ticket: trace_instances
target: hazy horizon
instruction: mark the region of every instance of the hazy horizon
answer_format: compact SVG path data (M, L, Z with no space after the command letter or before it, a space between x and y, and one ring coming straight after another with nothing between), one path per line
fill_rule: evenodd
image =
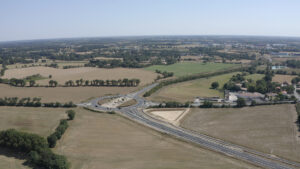
M85 1L81 0L67 0L62 2L57 0L49 0L41 1L31 0L23 1L12 0L1 2L0 11L0 18L1 22L0 37L1 42L9 41L30 40L55 39L76 38L89 38L141 36L257 36L292 37L300 37L300 24L296 22L300 15L298 8L300 5L300 1L294 0L267 0L263 1L255 0L204 0L200 1L192 0L166 0L162 1L156 0L147 0L143 1L135 0L130 0L126 1L116 0L111 1L105 0L98 1L94 0L89 0Z

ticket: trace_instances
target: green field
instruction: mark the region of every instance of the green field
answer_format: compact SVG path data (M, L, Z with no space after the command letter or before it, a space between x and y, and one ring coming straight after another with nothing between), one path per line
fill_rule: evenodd
M264 76L264 74L252 74L248 75L244 78L247 79L253 79L251 80L256 81L262 79Z
M180 83L164 88L157 93L151 96L150 99L156 101L177 101L182 102L191 101L196 97L200 96L201 97L219 97L223 98L224 97L224 93L222 89L224 84L229 81L230 78L234 75L238 73L239 72L234 72L236 73L231 73L212 77L208 78L203 78L196 80ZM219 89L211 89L211 83L215 81L219 83Z
M170 65L156 65L145 68L147 70L153 71L158 70L162 71L173 72L176 77L194 74L208 72L212 72L224 69L240 66L239 64L234 64L214 63L209 63L189 62L180 62L182 63L178 63Z
M182 102L191 101L196 97L218 97L222 98L224 97L224 93L223 88L224 84L229 81L232 76L242 72L233 72L235 73L231 73L215 76L208 78L203 78L176 84L170 86L162 89L157 93L150 97L151 100L158 101L177 101ZM262 78L263 78L264 75L258 74L251 74L253 75L249 75L245 76L245 79L252 79L254 82ZM219 88L217 89L211 89L211 83L213 83L214 82L218 82L219 84Z

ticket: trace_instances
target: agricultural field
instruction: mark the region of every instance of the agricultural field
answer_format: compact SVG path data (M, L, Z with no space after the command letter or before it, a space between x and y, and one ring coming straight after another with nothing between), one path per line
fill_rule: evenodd
M275 75L272 80L273 82L284 83L282 82L287 82L291 83L291 80L296 77L298 76L286 75Z
M46 137L51 134L58 125L60 120L66 118L65 111L68 109L56 108L40 108L18 107L0 107L0 130L4 130L12 128L22 131L37 134L41 136ZM0 168L7 169L28 169L31 168L22 164L25 162L24 156L16 154L8 150L1 148L0 151Z
M204 97L224 97L224 92L222 89L223 85L234 75L238 73L239 72L234 72L236 73L231 73L207 78L203 78L195 80L176 84L163 88L149 97L150 100L159 101L176 101L180 102L193 101L195 97L199 97L197 96ZM219 89L211 89L211 83L215 81L219 83Z
M264 76L264 74L251 74L246 76L245 75L245 79L253 79L251 80L256 81L262 79Z
M296 124L297 114L295 109L295 105L291 104L285 105L260 106L254 107L247 107L239 109L238 108L216 109L193 109L181 122L181 126L188 129L201 133L207 134L217 138L260 151L292 160L300 162L300 139L298 129Z
M187 168L191 169L195 168L223 168L255 168L255 167L228 157L179 141L168 136L157 132L128 120L116 114L113 115L109 114L92 112L82 109L77 109L76 117L54 150L56 153L65 155L72 164L72 169L79 169L83 168L96 169L118 168L127 169L161 169L170 168L177 169Z
M170 65L156 65L145 68L147 70L155 72L155 70L165 71L169 72L173 72L176 77L184 76L194 74L210 72L218 71L223 69L227 69L240 66L239 64L234 64L214 63L210 63L192 62L179 62L181 63L177 63Z
M12 128L16 129L20 131L28 132L38 134L38 135L46 137L52 133L59 123L60 119L66 118L66 116L65 111L68 109L58 108L43 108L21 107L2 107L1 105L0 110L0 130L4 130Z
M17 97L21 98L28 97L38 97L42 98L42 102L67 102L72 101L75 103L79 103L94 98L106 95L110 95L125 94L138 90L138 87L57 87L53 88L49 87L15 87L3 84L0 84L0 98L9 97Z
M52 75L52 80L56 80L60 84L64 85L66 81L71 80L75 81L80 79L89 80L93 80L97 79L104 80L116 80L126 78L131 79L135 78L136 79L140 79L141 81L140 85L144 85L150 83L152 83L157 76L157 74L152 72L141 69L118 68L110 69L104 69L88 67L84 67L67 69L60 69L48 67L31 67L27 68L15 69L10 69L5 72L4 78L24 78L32 75L39 74L44 77L47 77L47 79L37 81L37 84L47 85L49 81L49 75Z

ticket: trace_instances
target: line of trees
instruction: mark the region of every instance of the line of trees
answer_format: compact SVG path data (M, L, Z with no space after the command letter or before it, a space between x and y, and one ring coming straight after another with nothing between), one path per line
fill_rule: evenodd
M74 80L69 80L65 82L64 87L69 87L88 86L107 86L130 87L135 87L139 85L141 81L139 80L141 79L133 79L123 78L125 79L113 80L97 80L99 79L91 80L86 80L80 79L73 81ZM33 79L28 80L24 79L18 79L14 78L10 79L1 79L0 77L0 83L8 84L12 86L20 87L24 87L28 84L26 83L29 82L29 87L55 87L59 86L58 82L54 80L50 80L48 86L44 86L36 85L36 81Z
M163 77L162 78L166 78L171 77L175 74L173 72L161 71L156 69L155 72L162 75ZM159 80L161 77L159 75L157 79Z
M114 86L125 87L138 86L140 83L141 82L140 79L131 79L123 78L125 79L113 80L97 80L99 79L93 80L85 80L81 79L73 81L74 80L70 80L66 82L65 81L65 86L69 87L80 86Z
M64 120L61 120L59 125L56 129L54 133L53 133L49 136L47 138L48 143L50 148L54 148L55 147L58 140L61 139L62 136L65 132L68 127L69 127L68 122L66 119L62 119ZM75 111L73 110L67 110L66 113L68 116L68 120L73 120L75 117Z
M297 124L300 132L300 103L298 103L294 106L296 106L297 116L298 114L297 120Z
M183 104L183 103L178 102L174 101L172 101L168 102L161 103L157 106L153 106L152 108L186 108L190 106L190 102L187 102Z
M201 78L205 78L213 76L222 75L220 74L225 74L233 72L240 71L244 68L241 67L236 67L238 68L233 68L225 70L215 72L211 73L204 73L193 75L180 77L175 79L166 80L161 82L156 86L150 90L146 92L143 96L145 97L149 97L150 95L154 93L158 90L165 86L167 86L173 84L187 81L192 80L198 79Z
M55 108L60 107L66 108L75 107L77 106L71 101L66 103L55 102L45 103L41 103L41 98L37 98L37 97L32 98L28 97L19 99L18 97L6 97L4 98L0 98L0 106L16 106L33 107L51 107Z
M26 156L27 162L31 165L35 166L36 168L55 169L69 169L70 165L65 157L60 155L54 154L49 147L49 146L46 140L42 137L35 134L26 133L24 132L20 132L14 129L7 129L9 130L1 131L0 134L0 147L2 147L7 148L15 152L20 153L24 153Z
M7 69L6 65L4 64L2 64L2 68L0 72L0 76L4 76L5 72Z

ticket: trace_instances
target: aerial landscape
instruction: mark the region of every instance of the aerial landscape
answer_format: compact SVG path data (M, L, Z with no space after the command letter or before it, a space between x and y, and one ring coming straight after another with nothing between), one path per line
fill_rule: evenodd
M236 1L238 0L188 1L154 0L104 1L36 1L31 0L22 2L10 1L0 3L1 24L0 33L0 169L208 169L254 169L258 168L279 169L300 169L300 26L296 21L300 16L299 10L300 2L294 0Z

